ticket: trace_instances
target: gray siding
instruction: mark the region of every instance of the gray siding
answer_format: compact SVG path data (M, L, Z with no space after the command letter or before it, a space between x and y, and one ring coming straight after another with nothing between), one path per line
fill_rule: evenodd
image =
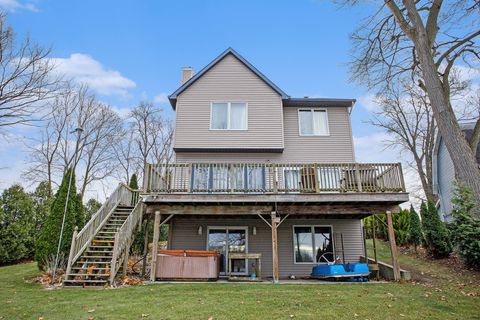
M239 219L213 218L181 217L173 219L171 224L172 234L169 245L169 249L180 249L205 250L207 243L207 226L248 226L248 251L251 253L262 253L262 271L264 276L271 277L272 273L272 260L271 229L259 218ZM312 268L315 264L294 264L293 239L293 225L332 225L334 234L336 234L336 256L342 256L341 251L340 233L343 233L345 252L345 257L348 262L358 262L361 255L363 255L363 242L361 224L360 219L297 219L289 218L278 228L279 254L279 271L281 277L287 277L291 275L300 276L306 276L310 274ZM198 235L198 227L203 226L203 231L202 235ZM255 225L257 229L256 235L252 235L252 229Z
M346 162L354 162L354 150L350 126L350 120L347 107L326 107L328 116L329 132L329 136L299 136L298 108L292 107L284 107L285 147L283 154L281 158L282 162L294 162L303 163L322 162L326 163L331 162L337 163Z
M317 162L330 163L355 162L354 150L351 132L350 120L347 107L326 107L328 117L330 136L299 136L298 112L298 108L292 107L285 107L283 113L285 133L284 135L285 143L284 153L198 153L176 152L176 161L180 163L185 162L264 162L268 161L280 163L310 163ZM177 125L177 135L179 129Z
M437 161L437 172L438 190L440 198L440 209L441 217L445 221L451 221L451 216L450 214L453 208L451 200L453 196L453 183L455 179L455 175L453 163L444 143L442 138L439 144L438 148Z
M236 58L232 55L228 55L223 59L185 91L178 96L176 110L176 128L174 148L254 148L258 149L267 148L283 148L283 134L282 105L281 96ZM210 106L213 101L247 102L247 108L248 120L248 130L240 131L210 130Z

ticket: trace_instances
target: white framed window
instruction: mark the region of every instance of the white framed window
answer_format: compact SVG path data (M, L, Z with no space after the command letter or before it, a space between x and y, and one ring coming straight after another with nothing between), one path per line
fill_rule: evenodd
M335 258L334 255L333 230L332 225L293 225L293 232L294 256L294 263L298 264L305 263L323 263L334 262Z
M211 105L210 130L247 130L247 104L243 102L212 102Z
M309 109L302 109L304 108L298 110L299 131L299 135L304 136L325 136L329 135L328 116L326 109L315 109L317 108Z

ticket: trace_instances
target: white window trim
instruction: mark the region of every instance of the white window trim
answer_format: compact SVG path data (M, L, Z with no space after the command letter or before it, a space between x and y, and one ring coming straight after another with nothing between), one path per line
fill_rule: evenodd
M298 128L299 136L330 136L329 125L329 117L328 112L326 108L298 108L297 112L298 124ZM326 113L327 123L326 134L313 134L315 133L309 134L302 134L301 132L300 113L302 111L308 111L313 112L317 110L318 111L323 111ZM312 129L313 127L313 115L312 117Z
M210 129L208 130L217 131L248 131L248 103L244 101L211 101L210 106ZM245 119L246 127L243 129L231 129L230 126L230 114L231 104L233 103L240 103L245 104L246 111L245 114ZM227 128L225 129L218 129L212 128L213 107L213 104L217 104L218 103L226 103L227 105Z
M293 225L292 228L292 234L293 254L293 260L294 264L303 265L309 265L328 264L325 262L315 262L317 261L311 262L298 262L296 261L295 248L295 227L310 227L311 229L315 227L329 227L331 228L332 240L332 245L334 257L334 259L336 259L335 255L336 251L335 249L334 232L333 225ZM312 238L313 243L313 247L315 247L314 238L313 236ZM315 254L314 257L315 259Z

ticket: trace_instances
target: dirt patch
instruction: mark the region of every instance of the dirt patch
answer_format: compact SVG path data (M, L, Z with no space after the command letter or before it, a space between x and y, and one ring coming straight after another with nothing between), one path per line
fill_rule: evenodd
M401 255L408 255L423 261L428 264L432 264L430 268L422 264L417 264L406 261L401 261L401 267L411 272L412 280L433 286L438 285L445 281L460 287L465 286L469 286L480 287L480 272L474 270L465 266L461 258L457 253L453 253L450 257L442 259L435 259L428 255L428 254L424 248L418 248L416 253L413 248L407 247L399 247Z

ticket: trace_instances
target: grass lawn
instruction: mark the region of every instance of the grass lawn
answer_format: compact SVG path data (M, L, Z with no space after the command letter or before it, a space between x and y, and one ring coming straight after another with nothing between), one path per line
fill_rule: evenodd
M479 292L477 278L462 274L457 279L455 272L441 266L411 256L401 255L401 262L415 263L417 268L434 271L427 274L434 280L426 283L345 284L310 285L288 284L275 285L267 284L217 284L213 283L197 284L166 284L139 286L110 290L94 290L72 289L45 290L39 284L27 282L38 274L35 265L31 263L0 268L0 319L97 319L299 319L479 319L480 297L468 295L472 292ZM379 254L388 256L388 248L380 243Z

